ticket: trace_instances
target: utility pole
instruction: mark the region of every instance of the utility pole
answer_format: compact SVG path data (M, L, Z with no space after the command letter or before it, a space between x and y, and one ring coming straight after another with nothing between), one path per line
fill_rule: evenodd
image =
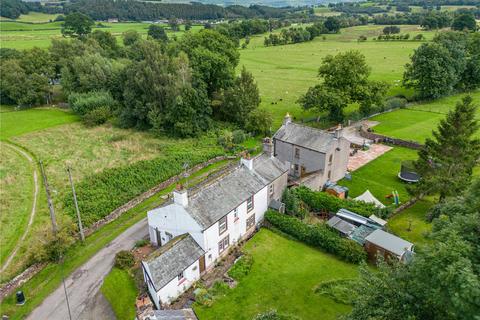
M50 211L50 215L52 224L52 231L54 236L58 241L58 229L56 221L53 203L51 198L50 193L47 177L45 173L42 161L40 159L39 163L44 184L46 191L48 206ZM69 302L63 271L63 267L64 263L63 255L61 253L60 258L60 269L63 285L66 301L69 317L70 320L72 320L71 312Z
M71 174L71 170L69 166L67 166L66 170L67 170L72 191L73 195L74 202L77 216L79 229L81 238L81 241L84 242L85 240L85 238L82 223L79 209L77 199L76 193L73 181Z
M57 236L58 229L56 221L54 209L53 204L51 199L49 187L46 175L44 170L43 163L41 160L39 162L44 185L45 187L48 205L50 213L50 215L52 226L52 230L55 237Z

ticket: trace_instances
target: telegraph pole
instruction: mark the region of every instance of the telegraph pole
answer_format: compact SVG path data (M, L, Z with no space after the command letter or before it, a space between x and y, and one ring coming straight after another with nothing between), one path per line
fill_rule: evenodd
M67 166L66 170L67 170L71 187L73 195L74 202L77 216L79 229L81 238L81 241L84 242L85 240L85 238L82 223L79 209L77 199L76 193L73 181L71 174L71 170L69 166Z
M44 185L45 187L48 205L50 213L50 215L52 226L52 230L55 237L57 236L58 229L56 221L54 209L53 204L51 199L49 187L46 175L44 170L43 163L41 160L39 162Z
M47 177L45 173L42 161L40 159L39 163L44 184L46 191L48 205L52 224L52 231L54 236L58 241L58 229L56 221L53 203L51 198L50 193ZM62 254L60 257L60 269L63 285L66 301L69 317L70 320L72 320L71 312L69 302L63 271L63 267L64 261Z

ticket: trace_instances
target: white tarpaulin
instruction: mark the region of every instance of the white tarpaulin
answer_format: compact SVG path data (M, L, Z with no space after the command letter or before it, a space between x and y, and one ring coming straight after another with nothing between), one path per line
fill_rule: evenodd
M358 201L363 201L367 203L372 203L376 206L380 208L385 208L385 205L378 200L369 190L366 190L363 194L355 198L354 199Z

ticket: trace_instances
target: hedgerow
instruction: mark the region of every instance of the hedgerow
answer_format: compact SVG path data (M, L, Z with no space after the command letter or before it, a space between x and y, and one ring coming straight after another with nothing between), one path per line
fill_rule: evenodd
M309 245L320 248L329 253L334 254L343 260L353 263L359 263L366 260L366 254L362 247L357 244L353 241L339 236L338 233L332 230L326 224L317 224L313 225L305 223L296 218L269 209L265 215L266 221L279 230Z
M94 174L84 179L76 186L76 190L79 207L84 225L89 226L104 217L117 208L169 178L182 172L184 163L188 163L190 167L220 155L220 150L214 149L210 151L200 151L192 153L173 153L150 160L144 160L125 166L107 169L98 174ZM75 214L72 193L68 193L64 199L64 203L65 211L74 217Z
M382 209L377 207L371 203L367 203L350 199L341 199L324 192L317 192L303 186L294 189L293 193L311 209L318 212L321 211L336 212L342 208L346 209L366 217L368 217L373 214L382 217L387 217L391 210L387 208Z

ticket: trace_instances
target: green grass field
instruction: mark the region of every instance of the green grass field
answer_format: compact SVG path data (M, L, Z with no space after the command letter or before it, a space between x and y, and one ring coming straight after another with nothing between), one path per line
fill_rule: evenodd
M25 14L20 15L20 17L16 19L13 20L19 22L38 23L44 23L52 21L60 14L49 14L38 12L29 12L29 13L25 15ZM12 21L11 19L3 17L0 17L1 22L2 21Z
M349 50L358 50L366 56L367 62L372 69L371 79L387 81L391 86L389 96L402 93L410 96L413 92L402 87L401 82L405 64L409 61L409 57L422 42L410 41L373 41L372 37L380 35L384 26L367 25L343 29L340 34L325 35L325 40L319 37L310 42L297 44L272 47L263 47L264 35L252 37L249 46L241 51L240 67L244 65L248 70L252 72L258 84L262 100L261 107L269 109L274 113L275 127L279 125L286 112L292 113L294 117L299 118L312 116L312 113L304 112L296 101L311 86L319 82L317 74L322 58L329 54L335 54ZM428 39L432 39L434 32L423 31L417 26L401 26L402 33L416 34L421 32ZM359 35L366 35L369 40L365 42L357 42Z
M79 118L71 112L53 108L35 108L17 111L14 110L10 107L2 107L1 109L6 111L0 113L0 139L2 140L7 139L27 133L36 131L56 126L63 124L75 122L79 120Z
M194 307L195 311L201 320L219 319L244 320L251 320L256 314L273 309L296 316L303 320L316 319L334 319L350 310L349 306L337 303L329 298L314 293L314 288L323 281L357 277L357 266L345 263L330 255L296 241L287 239L267 229L262 229L250 240L246 244L244 250L252 255L254 260L252 268L249 274L224 296L215 301L211 307Z
M375 132L389 136L406 140L411 140L423 143L427 137L431 136L432 130L436 129L440 120L445 118L446 113L450 110L454 108L455 104L460 101L465 94L459 94L434 101L426 103L415 104L405 109L401 109L374 117L371 120L379 121L381 123L373 128ZM480 91L476 91L470 94L473 98L478 107L477 112L477 119L480 119ZM475 135L480 138L480 131Z
M136 285L133 279L126 270L115 268L113 268L110 273L106 276L100 289L103 294L111 306L116 316L117 320L129 320L134 319L136 315L135 304L138 293Z
M12 148L1 142L0 145L0 223L0 266L13 250L17 242L24 232L31 212L34 188L33 177L33 168L29 161Z
M393 202L389 199L384 198L394 191L398 191L400 197L400 201L404 202L408 200L409 196L406 190L407 184L401 181L397 176L401 166L402 161L407 160L415 160L417 157L417 153L415 150L399 147L394 148L364 166L353 172L351 181L341 180L339 184L349 187L349 196L353 198L361 194L366 190L370 190L372 194L382 202L387 205Z
M0 21L0 43L1 47L19 49L29 49L34 47L45 48L49 48L52 39L62 39L61 28L62 22L40 23L35 24L12 21ZM121 37L122 33L128 30L135 30L145 38L150 24L145 23L131 22L112 23L102 22L100 28L98 25L92 29L97 30L108 31L118 38L119 43L121 43ZM176 32L167 29L167 34L170 36L175 35L180 38L184 32L183 25L180 31ZM204 27L201 26L193 26L191 31L197 31Z
M429 243L429 241L425 236L431 229L431 224L426 221L426 215L433 204L432 199L426 198L419 201L409 208L394 216L388 220L388 228L395 234L413 243L420 248L424 245Z

